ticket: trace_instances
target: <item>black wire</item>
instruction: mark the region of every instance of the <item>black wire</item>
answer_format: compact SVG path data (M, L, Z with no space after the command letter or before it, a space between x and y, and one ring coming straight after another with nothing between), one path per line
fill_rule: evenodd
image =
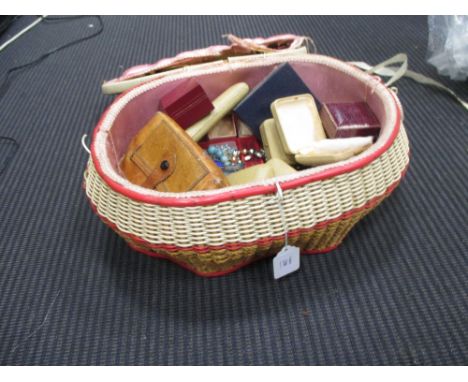
M72 46L95 37L103 32L104 26L101 16L83 16L47 17L43 19L43 22L50 23L62 21L68 21L91 17L96 17L99 23L99 28L92 34L67 43L58 47L54 48L35 59L27 63L13 67L7 70L0 85L0 99L5 95L11 83L11 74L19 71L33 67L41 62L51 55ZM13 138L4 136L0 136L0 140L8 141L13 144L13 148L12 152L5 160L3 164L0 168L0 174L1 176L16 153L19 147L19 143Z
M0 85L0 99L4 96L8 89L11 83L11 74L37 65L51 55L72 46L95 37L103 32L104 26L101 16L88 16L77 16L55 17L45 17L43 21L47 23L48 22L61 21L67 21L85 18L94 17L99 21L99 28L92 34L67 43L58 47L54 48L35 59L27 63L8 69Z
M9 28L20 16L1 16L7 18L7 19L6 23L5 21L0 22L0 36L3 32L4 34Z

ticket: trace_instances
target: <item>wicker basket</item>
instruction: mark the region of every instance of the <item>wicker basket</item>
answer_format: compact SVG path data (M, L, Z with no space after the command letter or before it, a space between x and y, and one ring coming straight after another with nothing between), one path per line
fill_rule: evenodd
M301 55L252 58L221 63L180 71L130 89L115 100L106 111L95 129L91 147L91 154L84 177L84 187L92 207L102 220L127 241L132 248L152 256L168 259L202 276L215 276L231 272L253 261L274 255L284 244L286 228L290 244L300 247L303 253L312 254L330 251L339 245L353 226L393 191L404 174L409 162L409 145L402 121L403 117L400 104L394 92L383 85L379 79L369 75L346 63L329 57L305 54ZM365 152L349 160L334 164L313 168L263 182L217 190L182 193L161 193L131 184L119 173L118 162L132 137L151 117L161 96L186 78L196 77L210 96L214 97L231 84L245 80L252 88L281 62L289 62L301 76L316 96L323 102L338 102L365 100L380 120L382 131L376 143ZM283 199L277 199L277 186L282 189Z

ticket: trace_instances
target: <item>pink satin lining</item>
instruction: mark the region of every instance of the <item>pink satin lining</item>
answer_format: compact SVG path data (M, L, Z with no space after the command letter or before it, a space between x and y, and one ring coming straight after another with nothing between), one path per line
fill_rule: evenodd
M302 62L292 62L291 64L312 92L321 103L336 102L366 101L383 126L386 120L383 102L377 95L373 94L370 88L360 81L342 72L324 65ZM125 152L132 138L149 120L158 111L159 101L162 96L173 89L187 79L182 79L163 84L140 95L132 100L121 110L109 132L107 143L107 155L112 166L119 174L118 162ZM215 98L227 88L232 85L239 82L246 82L252 89L266 76L274 69L276 65L272 65L198 76L196 78L211 99Z

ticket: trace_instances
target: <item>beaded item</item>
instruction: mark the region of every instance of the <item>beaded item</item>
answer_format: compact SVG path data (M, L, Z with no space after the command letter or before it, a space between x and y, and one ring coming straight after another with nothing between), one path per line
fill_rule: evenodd
M264 159L264 149L256 150L252 148L249 149L245 148L240 151L234 143L235 142L226 142L228 143L213 144L208 147L207 152L216 164L226 173L230 173L241 170L245 167L246 163L250 161L254 158Z

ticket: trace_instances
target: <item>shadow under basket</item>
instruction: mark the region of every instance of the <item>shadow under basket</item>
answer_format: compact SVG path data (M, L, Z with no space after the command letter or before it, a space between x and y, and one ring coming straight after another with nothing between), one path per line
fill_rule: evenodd
M94 131L91 147L91 154L84 176L84 187L93 209L106 224L127 241L132 248L149 255L169 259L201 276L217 276L231 272L253 261L275 255L283 246L287 228L289 245L300 246L302 253L320 253L332 250L340 244L354 225L393 191L406 171L409 161L409 146L403 123L403 113L397 96L377 79L344 62L325 56L308 54L299 56L261 57L243 62L233 62L180 72L134 87L116 99L106 110ZM376 142L364 152L346 161L308 169L262 182L214 190L182 193L164 193L140 187L129 182L119 170L119 160L124 154L132 138L156 112L160 98L188 78L196 78L211 99L233 84L244 80L252 88L282 62L289 62L321 103L365 101L380 121L381 131ZM282 191L282 200L277 197L278 186Z

